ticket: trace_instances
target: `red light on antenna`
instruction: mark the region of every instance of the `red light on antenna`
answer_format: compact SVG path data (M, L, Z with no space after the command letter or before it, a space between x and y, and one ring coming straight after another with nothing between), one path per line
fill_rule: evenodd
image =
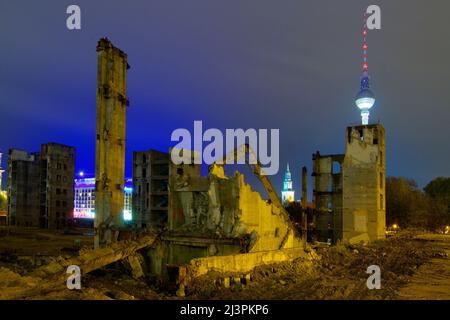
M368 65L369 64L365 63L363 65L363 70L368 70Z
M363 47L364 50L367 50L368 48L367 44L364 44Z

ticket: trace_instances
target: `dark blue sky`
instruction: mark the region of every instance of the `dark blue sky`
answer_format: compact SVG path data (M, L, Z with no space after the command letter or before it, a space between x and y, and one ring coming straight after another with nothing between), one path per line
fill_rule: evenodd
M0 147L5 153L12 147L35 151L41 143L52 141L75 146L77 154L76 167L89 172L94 172L95 143L96 41L105 35L128 54L131 67L128 74L128 93L131 103L127 116L127 174L131 175L131 151L153 148L166 151L171 144L170 133L178 127L192 129L194 120L203 120L205 128L280 128L281 171L279 175L271 178L276 188L281 189L284 166L289 161L293 170L294 186L299 191L300 166L305 165L311 170L311 154L317 150L323 153L343 153L345 148L345 126L361 121L354 100L361 72L361 18L363 10L368 4L380 4L382 11L382 31L369 31L369 66L372 88L378 100L371 114L374 121L380 120L387 130L387 175L406 176L417 180L421 187L436 176L449 176L450 60L450 2L446 0L347 1L201 0L115 1L109 0L41 1L1 0L0 7ZM82 31L66 30L66 7L76 3L82 8Z

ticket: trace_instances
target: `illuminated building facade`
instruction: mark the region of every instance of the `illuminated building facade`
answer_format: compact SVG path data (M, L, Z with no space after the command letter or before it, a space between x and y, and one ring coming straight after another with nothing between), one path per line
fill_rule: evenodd
M76 179L75 180L75 186L74 209L74 219L95 219L95 177L86 177L84 176ZM133 193L132 178L126 178L124 186L124 204L122 214L124 221L132 221L132 191Z
M95 216L95 178L80 178L75 180L75 186L74 209L74 218L82 218L93 219Z

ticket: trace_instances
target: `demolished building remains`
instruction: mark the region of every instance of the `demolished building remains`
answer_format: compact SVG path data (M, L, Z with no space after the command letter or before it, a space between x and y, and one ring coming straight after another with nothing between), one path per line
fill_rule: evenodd
M346 129L346 154L334 155L322 155L318 152L313 155L313 196L314 200L313 229L307 227L307 170L304 166L301 171L302 183L301 216L300 227L294 224L268 178L262 171L259 162L248 161L252 152L246 144L243 150L235 150L234 158L242 151L247 163L267 192L269 199L265 200L245 182L244 175L238 172L231 176L225 175L224 167L229 157L210 166L208 176L201 175L201 165L193 161L197 156L193 150L174 150L192 157L191 161L178 164L171 161L168 153L153 150L133 152L133 176L132 223L124 224L124 204L125 132L127 100L126 91L127 55L104 37L97 44L98 57L95 210L95 250L88 253L89 261L96 261L95 266L79 263L84 273L125 258L135 277L153 276L164 282L178 283L180 296L190 279L213 271L245 277L256 266L301 258L311 259L312 253L308 250L306 232L314 232L316 241L332 241L365 242L383 238L385 229L385 130L380 124L351 126ZM10 156L11 165L23 166L32 174L50 166L36 163L37 156L15 151ZM285 190L293 196L292 180L289 172ZM127 248L126 241L116 244L118 240L131 240L136 237L133 248ZM30 193L31 197L44 201L41 194ZM35 209L41 219L40 206ZM48 226L54 226L54 222L46 222ZM43 224L38 218L34 223Z
M313 192L315 209L315 225L318 239L324 241L333 241L366 242L384 238L386 217L385 194L385 129L381 124L349 126L346 131L346 153L339 155L322 155L318 152L313 155Z

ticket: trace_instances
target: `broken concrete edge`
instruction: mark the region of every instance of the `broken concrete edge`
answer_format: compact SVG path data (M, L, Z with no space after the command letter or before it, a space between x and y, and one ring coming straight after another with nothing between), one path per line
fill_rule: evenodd
M241 276L248 280L250 274L256 267L284 262L291 262L297 259L303 259L307 261L319 260L321 258L311 248L299 247L292 248L254 252L223 256L215 256L192 259L188 264L179 268L178 282L179 288L176 294L182 298L185 294L184 289L192 281L196 278L203 276L211 272L217 272L224 275L225 283L227 278L233 277L233 279Z

